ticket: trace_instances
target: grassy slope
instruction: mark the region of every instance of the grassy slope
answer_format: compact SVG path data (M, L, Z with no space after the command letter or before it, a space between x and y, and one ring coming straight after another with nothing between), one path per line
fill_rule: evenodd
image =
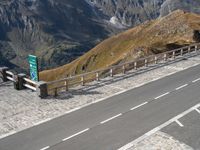
M102 68L116 64L126 60L134 59L148 55L153 53L157 53L172 49L179 46L190 44L196 42L194 38L194 30L200 30L200 16L195 14L190 13L186 13L182 11L178 10L167 16L153 21L147 22L141 25L126 31L122 33L112 37L104 41L95 47L87 53L81 57L71 63L51 70L47 70L40 73L41 79L48 81L57 79L65 77L71 74L73 75Z

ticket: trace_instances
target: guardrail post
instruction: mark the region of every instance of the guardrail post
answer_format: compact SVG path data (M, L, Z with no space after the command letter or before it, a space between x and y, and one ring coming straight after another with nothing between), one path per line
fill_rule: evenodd
M198 48L196 44L195 49L195 53L197 53L197 48Z
M66 80L65 83L66 91L70 90L69 89L68 84L68 80Z
M167 61L167 54L165 52L164 57L164 61Z
M47 83L43 81L41 81L37 83L36 88L37 95L42 98L46 98L48 95Z
M183 49L181 49L181 56L183 56Z
M8 81L6 73L7 70L8 72L9 68L7 67L1 67L0 70L0 78L2 78L3 82L4 82Z
M14 80L14 87L16 90L20 90L25 89L24 84L25 83L24 79L26 76L26 74L20 73L22 74L15 75L14 78L15 82Z
M113 77L113 69L111 67L110 72L110 76Z
M175 52L174 50L172 55L173 59L175 59Z
M126 72L126 68L125 65L122 66L123 74L127 73Z
M145 59L145 67L148 67L148 61L149 60Z
M188 47L188 53L192 52L191 51L191 47Z
M156 55L155 57L155 64L159 63L158 62L158 59Z
M137 70L137 62L134 62L134 69Z
M96 81L99 81L99 73L97 71L96 76Z
M83 87L85 84L84 80L84 76L81 77L81 83Z

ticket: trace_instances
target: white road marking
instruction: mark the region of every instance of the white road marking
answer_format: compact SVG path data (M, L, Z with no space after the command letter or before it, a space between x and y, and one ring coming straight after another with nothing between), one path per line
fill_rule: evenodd
M193 111L200 107L200 103L196 105L182 113L173 118L169 120L163 124L151 130L137 139L120 148L117 150L126 150L132 146L152 135L158 131L169 125L173 122L188 114Z
M184 127L184 126L179 120L175 120L175 121L180 127Z
M200 110L198 108L194 109L200 114Z
M41 149L39 150L45 150L51 147L49 146L47 146Z
M134 110L147 104L149 102L145 102L141 104L130 109L130 110Z
M200 81L200 78L197 79L192 81L194 83Z
M117 115L105 120L100 123L103 124L112 120L122 115L121 113Z
M183 85L179 87L176 88L176 90L179 90L187 86L188 86L188 84L184 84L186 85Z
M66 138L62 139L62 141L65 141L70 139L83 133L89 130L89 128L85 129L77 133L70 136Z
M166 92L168 93L165 93L153 99L158 99L163 97L169 94L170 94L170 92Z

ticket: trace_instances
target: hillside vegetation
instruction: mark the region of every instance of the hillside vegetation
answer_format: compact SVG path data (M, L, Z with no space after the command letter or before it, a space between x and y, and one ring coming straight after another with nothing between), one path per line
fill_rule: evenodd
M78 74L110 66L121 63L126 61L135 59L146 56L151 54L155 54L159 53L180 47L193 43L200 42L200 15L185 12L181 10L177 10L166 16L152 21L146 22L136 27L119 34L108 39L99 44L91 50L84 55L77 59L71 63L65 65L51 70L47 70L40 73L41 80L51 81L52 80L58 79L72 75Z

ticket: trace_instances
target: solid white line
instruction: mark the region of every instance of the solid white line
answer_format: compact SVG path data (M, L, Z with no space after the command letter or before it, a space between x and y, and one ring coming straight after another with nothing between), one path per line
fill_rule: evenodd
M200 110L198 108L194 109L200 114Z
M101 124L103 124L112 120L122 115L121 113L108 119L101 122Z
M158 99L163 97L169 94L170 94L170 92L166 92L168 93L165 93L153 99Z
M163 124L162 124L159 126L151 130L135 140L120 148L117 150L126 150L132 146L152 135L158 131L169 125L173 122L174 122L184 116L195 110L195 109L200 107L200 103L196 105L182 113L173 118L169 120Z
M51 147L49 146L47 146L41 149L39 150L45 150Z
M175 120L175 121L180 127L184 127L184 126L179 120Z
M187 86L188 86L188 84L184 84L186 85L183 85L179 87L176 88L176 90L179 90Z
M194 83L200 81L200 78L197 79L192 81Z
M66 138L62 139L62 141L65 141L70 139L83 133L89 130L89 128L86 129L81 131Z
M130 109L130 110L134 110L138 108L143 106L149 102L145 102L141 104Z

